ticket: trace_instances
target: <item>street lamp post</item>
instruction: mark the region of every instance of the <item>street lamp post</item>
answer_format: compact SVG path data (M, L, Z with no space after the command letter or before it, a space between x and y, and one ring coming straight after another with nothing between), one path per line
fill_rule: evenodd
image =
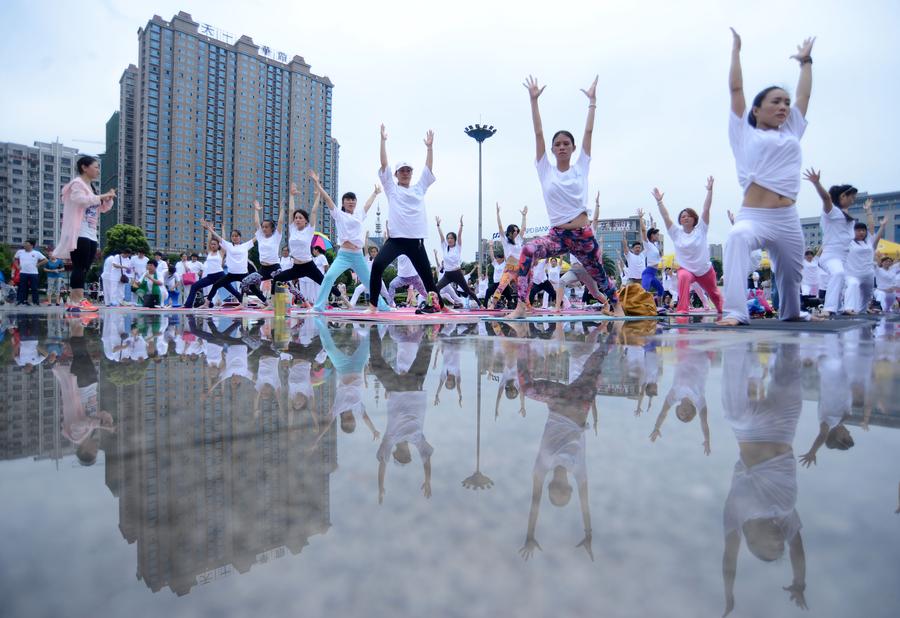
M479 263L482 267L482 272L485 272L486 264L484 260L483 251L482 212L482 143L496 133L496 129L492 126L476 124L465 127L464 131L467 135L478 142L478 213L479 219L478 226L479 246L478 251L479 259Z

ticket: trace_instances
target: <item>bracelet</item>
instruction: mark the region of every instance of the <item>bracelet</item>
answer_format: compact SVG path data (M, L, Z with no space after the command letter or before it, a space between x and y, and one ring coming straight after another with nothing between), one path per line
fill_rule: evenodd
M808 63L808 64L812 64L813 60L811 56L807 56L802 58L801 59L800 57L799 62L801 66Z
M589 104L588 108L590 109L591 108L595 108L598 106L595 104Z

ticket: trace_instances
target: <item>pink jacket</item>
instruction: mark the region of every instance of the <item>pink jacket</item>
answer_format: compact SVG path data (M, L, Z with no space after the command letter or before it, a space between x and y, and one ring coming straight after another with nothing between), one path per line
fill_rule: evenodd
M77 176L62 188L62 199L64 206L60 237L53 252L54 257L65 260L70 259L71 252L76 248L81 226L86 210L92 206L99 206L99 213L109 212L113 205L113 199L101 200L80 176Z

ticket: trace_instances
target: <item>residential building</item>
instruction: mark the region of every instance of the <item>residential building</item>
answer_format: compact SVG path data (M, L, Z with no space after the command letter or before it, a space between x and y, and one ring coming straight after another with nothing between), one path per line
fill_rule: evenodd
M99 155L101 163L101 172L100 189L101 193L105 193L111 189L116 189L118 193L120 167L119 163L120 111L115 111L106 124L106 152ZM120 200L116 200L111 210L100 215L98 239L101 250L105 246L106 232L114 225L120 222L119 218L123 210Z

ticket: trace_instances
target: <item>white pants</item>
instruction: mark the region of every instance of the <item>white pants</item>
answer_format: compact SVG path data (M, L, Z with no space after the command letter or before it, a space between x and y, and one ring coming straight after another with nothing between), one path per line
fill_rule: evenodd
M112 305L118 305L122 303L124 299L125 289L125 284L120 282L120 275L115 274L113 275L103 275L102 279L105 303L107 306Z
M746 299L746 282L752 266L751 252L757 249L766 249L772 262L772 267L779 292L779 319L784 320L800 318L800 286L802 278L802 263L805 246L796 206L778 208L754 208L742 207L738 213L727 239L724 254L724 313L726 318L733 318L742 323L750 322Z
M446 285L441 291L441 297L449 301L454 304L462 304L462 299L458 296L450 285Z
M819 261L820 265L828 274L824 304L823 309L831 313L836 313L840 310L841 300L844 290L845 280L846 276L844 266L845 252L840 254L830 253L823 253Z
M873 282L874 274L869 274L861 276L849 274L845 275L846 286L844 297L844 309L848 311L852 311L857 313L866 312L872 299L874 286Z
M359 284L355 289L350 301L351 307L355 307L358 300L363 292L368 293L367 287L363 284ZM388 286L384 284L382 279L382 285L381 296L390 306L391 300L387 292Z
M875 289L874 296L875 300L879 302L884 312L893 312L896 299L896 295L894 290L885 290Z

